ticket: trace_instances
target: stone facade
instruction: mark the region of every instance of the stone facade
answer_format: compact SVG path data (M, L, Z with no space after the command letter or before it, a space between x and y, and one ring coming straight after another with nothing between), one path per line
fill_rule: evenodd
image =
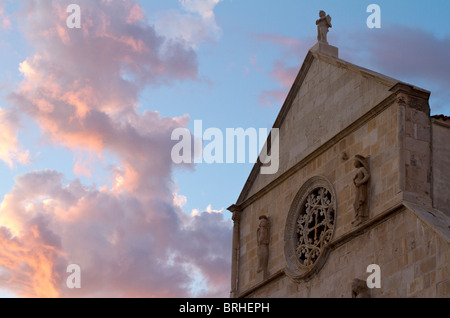
M433 149L432 153L433 181L432 185L433 191L433 206L438 209L444 212L450 217L450 189L448 185L450 184L450 173L438 173L441 171L448 171L450 166L450 144L449 140L450 132L450 117L442 116L435 116L432 120L432 145Z
M370 297L450 297L450 209L450 121L430 117L429 92L352 64L316 49L309 52L274 125L280 129L280 170L274 175L259 174L260 164L256 164L237 202L228 209L233 212L234 224L231 297L352 297L352 282L356 279L367 280L367 265L378 264L381 270L381 288L370 289ZM315 270L293 278L289 271L289 259L286 255L286 222L293 222L289 215L303 185L316 176L329 180L336 197L336 208L333 234L320 252L327 255ZM356 171L353 160L357 155L366 159L370 169L370 180L367 184L367 219L355 225L354 205L356 192L353 182ZM258 248L256 232L260 216L267 216L270 221L269 259L266 274L258 272Z

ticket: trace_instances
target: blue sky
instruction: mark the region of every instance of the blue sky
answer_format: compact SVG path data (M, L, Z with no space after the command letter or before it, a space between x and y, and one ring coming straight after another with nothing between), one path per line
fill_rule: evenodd
M224 1L218 4L215 11L217 22L222 31L220 38L212 43L206 43L199 49L200 73L213 84L192 83L173 86L150 92L148 99L158 99L155 105L166 105L157 109L171 117L188 112L192 119L201 119L206 127L240 127L271 128L282 105L278 102L268 107L260 104L259 97L263 90L283 89L287 96L288 87L282 87L271 75L275 62L281 59L289 66L299 70L310 44L314 44L316 33L315 20L320 9L325 9L333 18L333 26L329 34L329 43L340 48L341 57L362 66L385 74L406 82L409 82L430 90L438 84L430 80L405 76L378 69L376 64L368 58L359 58L360 52L345 51L347 45L354 45L353 40L346 38L356 32L366 37L369 42L373 35L382 38L385 33L394 31L397 25L414 29L423 30L441 40L446 39L448 53L450 28L437 21L445 21L450 4L445 1L433 1L431 5L423 1L316 1L312 2L294 1ZM252 167L251 164L240 165L236 164L227 166L213 165L199 165L194 172L180 171L176 178L180 186L180 191L188 197L187 208L200 208L209 202L217 209L225 208L235 202ZM258 35L270 35L276 37L284 37L299 41L296 54L290 54L285 61L287 48L275 43L259 39ZM368 29L366 23L369 14L365 10L370 3L380 4L382 23L381 29ZM448 113L450 105L433 105L434 93L430 104L433 113ZM199 193L196 185L194 191L190 190L193 180L206 185ZM257 67L252 66L252 59L256 59L258 63ZM416 52L404 52L404 55L413 54ZM176 7L177 1L172 1Z
M192 132L194 120L202 120L204 128L271 128L307 52L316 42L315 20L322 9L332 16L333 27L328 36L329 43L340 48L340 58L431 91L431 114L450 114L449 84L450 28L446 22L450 6L448 1L345 1L192 0L124 1L125 7L117 8L73 0L62 3L77 3L81 6L83 29L89 34L102 16L115 15L111 19L125 25L106 34L111 38L116 34L129 36L130 32L123 20L137 12L133 37L164 52L164 45L139 31L154 31L172 51L166 50L184 73L171 69L170 73L146 71L143 83L135 83L128 89L114 85L121 82L119 78L93 84L97 90L106 89L97 96L106 98L115 92L108 85L120 91L119 102L134 104L120 108L121 113L112 113L96 99L87 107L123 128L118 132L130 133L125 142L118 143L104 132L117 132L106 123L99 123L99 132L93 128L81 136L71 121L66 122L70 130L61 125L60 117L50 117L11 95L42 99L52 103L59 98L41 93L55 88L47 85L53 81L62 89L83 95L86 91L76 86L78 79L92 80L96 72L94 60L99 64L98 74L116 75L101 64L112 68L116 59L131 69L132 76L141 74L129 60L129 55L143 61L143 69L155 67L155 61L130 50L121 55L120 37L114 38L118 52L102 51L86 38L80 40L69 33L70 40L78 39L84 45L78 55L62 35L44 35L45 28L57 27L62 18L56 1L0 1L0 106L5 115L1 116L4 134L0 141L6 144L0 163L2 208L0 212L0 227L12 226L2 222L1 212L10 219L18 212L21 222L27 220L26 213L15 211L10 200L17 198L28 204L30 200L48 200L39 209L34 207L28 222L46 216L45 230L47 243L58 237L54 246L88 267L94 257L81 253L68 235L85 229L87 238L91 232L74 221L64 224L65 233L57 231L61 211L82 211L81 204L92 198L92 207L103 208L93 197L122 206L136 206L136 210L151 211L167 208L171 217L168 228L188 229L188 240L204 234L211 239L211 246L194 248L184 255L165 240L161 251L152 244L164 234L136 235L121 242L134 246L124 252L128 257L136 255L134 266L140 269L151 268L148 283L159 287L136 292L121 279L112 287L106 281L114 279L106 275L78 294L86 297L116 288L118 295L202 295L227 296L228 280L227 261L217 268L216 260L230 258L231 222L226 208L236 201L254 164L200 164L186 168L171 165L160 152L170 149L168 141L152 138L160 131L166 133L186 114L184 123ZM30 255L29 269L22 273L15 268L0 269L0 296L17 295L21 296L40 295L35 290L50 290L50 295L67 296L55 280L64 263L60 256L54 256L50 286L14 283L10 287L11 278L34 274ZM140 255L152 253L166 262L164 269L182 276L182 284L168 279L160 281L154 277L162 269ZM112 228L132 231L135 227L99 222L115 211L108 210L91 224L108 238ZM369 29L365 23L369 15L365 9L373 2L381 7L381 29ZM135 181L154 195L145 196L139 189L113 187L119 176L127 186ZM88 138L89 134L103 137L102 148L83 144L79 139ZM222 250L226 251L210 260L195 261L201 251ZM76 64L72 74L64 74L64 82L53 75L71 63ZM19 237L22 245L31 248L23 227L21 232L8 229ZM58 197L61 191L69 191L77 204ZM166 56L159 56L158 67L170 69ZM26 61L34 72L20 72L20 64ZM140 136L145 144L155 148L140 151L139 138L131 136ZM183 204L171 206L171 190ZM142 168L145 162L136 159L146 155L151 169ZM37 184L46 189L26 196ZM47 84L32 83L38 73ZM92 25L86 23L84 10L88 10ZM118 244L115 239L108 247L115 252ZM149 119L152 112L158 112L161 117ZM122 113L135 121L123 121ZM93 63L84 71L84 61ZM197 273L191 276L182 267ZM136 151L136 158L125 152ZM20 160L20 154L27 155L27 160ZM141 9L131 9L136 2ZM149 123L155 124L155 130L150 129ZM178 263L178 271L170 266ZM49 179L54 183L45 188ZM133 177L134 171L143 175ZM64 51L68 59L65 65Z

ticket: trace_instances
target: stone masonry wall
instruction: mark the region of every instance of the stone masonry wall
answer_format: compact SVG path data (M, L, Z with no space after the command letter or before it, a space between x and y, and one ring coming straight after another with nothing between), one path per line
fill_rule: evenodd
M432 143L433 147L433 162L433 201L434 207L444 212L450 217L450 140L450 121L448 120L442 123L434 122L432 131L433 139Z
M318 55L314 59L285 119L280 128L280 164L279 171L274 175L258 175L250 190L249 196L255 193L305 157L366 113L392 93L388 91L395 82L381 81L380 77L371 76L364 73L347 63ZM375 139L374 133L368 138Z
M313 176L322 175L328 178L334 186L337 197L337 216L334 239L346 234L353 229L352 221L354 216L353 205L355 194L352 180L355 172L353 161L354 156L359 154L369 158L371 172L369 209L371 218L400 203L402 199L399 182L399 157L398 118L399 106L394 103L382 112L369 120L363 125L340 140L328 149L319 154L294 174L244 209L241 215L239 275L239 289L238 294L254 286L263 280L262 274L256 274L257 262L257 253L256 232L260 215L268 215L271 225L271 235L269 265L268 266L269 276L283 269L286 264L284 254L284 233L286 218L292 202L300 187ZM338 256L339 252L334 251L334 261L330 258L325 266L337 266L335 262L342 262ZM344 160L342 156L345 151L349 160ZM286 142L296 144L295 135L293 139ZM365 249L366 253L375 253L375 250ZM331 295L330 291L322 293Z
M315 297L351 297L351 283L354 278L366 280L370 273L366 273L366 269L369 264L378 264L381 269L381 289L375 288L371 290L371 297L450 297L450 250L447 242L442 239L426 226L407 209L403 209L382 223L354 238L333 250L321 271L309 281L297 284L284 275L254 292L248 297Z
M404 120L404 140L402 145L404 156L404 167L399 167L404 170L404 176L401 187L404 192L404 199L411 202L416 202L420 204L430 206L432 205L431 191L431 122L429 114L429 107L426 101L415 98L407 98L407 106L401 106L402 120Z

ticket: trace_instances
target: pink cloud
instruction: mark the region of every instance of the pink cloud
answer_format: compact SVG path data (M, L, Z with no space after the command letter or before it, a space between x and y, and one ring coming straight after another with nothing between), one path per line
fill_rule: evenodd
M79 175L95 175L93 162L80 160L85 152L99 158L110 153L116 160L110 171L110 182L94 187L87 187L78 180L66 180L63 174L52 170L37 171L17 177L15 187L5 196L0 209L0 237L3 246L0 250L0 287L21 296L58 297L181 297L193 295L189 285L197 279L190 270L194 268L205 282L204 296L227 296L230 261L231 225L220 213L202 213L195 216L186 215L173 201L174 183L172 179L173 167L170 155L173 142L170 137L173 130L187 125L189 117L163 118L158 111L139 111L139 96L144 88L197 79L197 56L195 51L184 43L163 37L142 19L144 12L135 1L77 1L82 9L82 29L65 29L65 9L72 1L30 1L24 12L21 27L35 53L20 64L23 80L16 91L9 96L11 114L18 117L25 115L35 121L48 141L74 151L76 159L73 169ZM67 266L73 263L81 266L83 286L78 290L68 290L65 284ZM14 123L5 117L6 124Z
M274 67L271 73L272 77L276 79L284 88L288 88L292 85L299 70L299 66L298 65L294 66L287 66L284 62L280 61L275 61L274 63Z
M17 135L19 128L18 116L14 113L9 110L0 108L0 160L4 161L10 168L14 167L16 163L27 165L30 161L30 154L28 150L24 150L17 137Z
M2 30L11 29L12 25L11 19L9 15L5 12L5 2L4 0L0 0L0 31Z
M300 63L301 60L306 54L309 49L315 44L316 40L315 38L311 37L305 40L298 38L294 38L277 34L265 34L254 34L253 38L260 43L268 43L273 46L280 48L285 59L294 58L298 59Z
M273 62L272 70L270 71L269 75L274 81L276 88L272 88L262 91L259 96L259 101L262 106L266 107L270 107L274 105L282 105L293 83L301 65L301 59L313 44L314 42L311 38L306 41L277 34L256 34L252 37L262 44L268 44L281 50L281 55L283 56L283 60L278 59Z
M89 163L85 161L86 162L83 162L77 161L74 166L73 169L75 175L80 176L84 176L90 178L92 177L92 170L88 167Z
M259 97L259 101L262 106L269 107L275 104L282 105L297 75L299 68L298 66L289 66L283 61L274 61L273 68L269 75L277 83L278 89L265 90L260 93Z
M286 89L280 89L276 90L266 90L262 91L259 95L259 102L262 106L267 107L271 107L275 104L278 105L282 105L287 95L287 93Z
M228 286L228 245L230 224L219 214L203 213L193 218L187 216L180 210L153 194L143 199L123 192L119 197L112 191L101 191L87 188L75 180L68 184L64 184L64 176L57 172L48 170L19 176L15 187L6 197L1 208L1 223L8 225L1 228L0 264L8 272L0 277L0 284L26 297L98 297L186 297L190 295L186 287L193 279L190 272L186 271L185 265L189 264L199 269L211 288L207 296L220 296ZM70 290L65 285L67 264L77 263L82 269L82 289Z
M132 24L141 20L145 17L145 12L141 6L137 3L134 3L132 6L130 12L129 10L129 15L127 19L127 23Z

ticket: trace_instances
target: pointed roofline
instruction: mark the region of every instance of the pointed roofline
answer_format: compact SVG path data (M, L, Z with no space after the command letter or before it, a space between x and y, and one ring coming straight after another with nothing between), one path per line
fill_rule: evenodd
M391 90L395 93L392 89L399 84L409 86L412 90L419 91L424 94L430 96L430 91L420 88L366 68L359 66L338 58L322 54L313 48L309 50L293 84L274 123L273 128L280 128L290 109L305 79L314 60L318 59L334 65L340 67L346 68L351 71L362 74L382 83L387 86L391 86ZM246 199L250 190L260 171L261 163L258 156L257 162L254 165L247 179L236 203L232 205L229 209L234 206L240 206ZM267 150L269 153L271 147L270 143L271 137L270 133L266 141L267 146Z

